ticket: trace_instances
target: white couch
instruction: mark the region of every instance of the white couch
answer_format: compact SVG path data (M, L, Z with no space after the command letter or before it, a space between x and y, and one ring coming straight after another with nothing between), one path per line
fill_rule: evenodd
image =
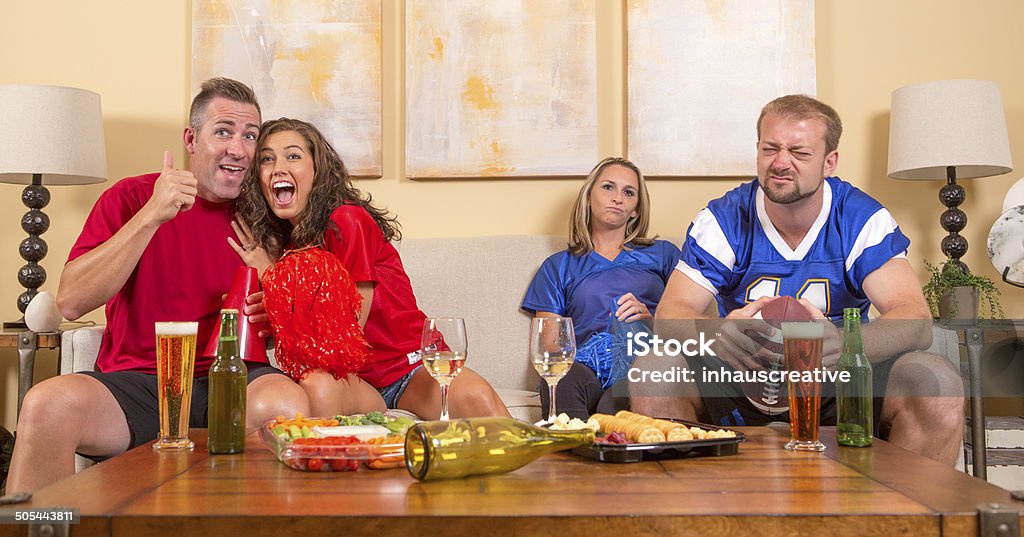
M405 239L400 246L400 252L421 309L431 316L460 316L466 319L469 342L468 365L490 381L515 417L533 422L540 418L540 404L536 389L539 378L528 363L528 333L530 317L519 309L519 304L536 270L548 255L565 248L565 238L550 236L491 236L486 237ZM103 327L91 327L63 332L60 373L93 369ZM955 333L934 328L934 340L930 352L949 357L955 364L959 364L959 348Z
M530 317L518 308L535 271L546 257L566 247L565 237L547 236L493 236L485 237L423 239L405 239L399 247L404 265L411 279L416 297L422 310L432 316L460 316L466 319L469 342L468 366L484 376L494 386L514 417L534 422L540 419L540 404L536 389L539 378L530 366L528 356L528 334ZM98 326L67 331L62 334L61 374L93 369L104 327Z

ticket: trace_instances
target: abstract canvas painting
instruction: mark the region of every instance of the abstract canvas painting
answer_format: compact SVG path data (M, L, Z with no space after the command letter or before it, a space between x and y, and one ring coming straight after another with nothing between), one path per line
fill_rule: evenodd
M345 162L351 174L366 177L380 177L382 172L381 93L381 0L291 0L287 3L268 0L193 0L193 26L192 87L194 95L203 80L216 76L229 77L251 84L261 104L264 120L285 116L312 122L323 132Z
M406 175L412 177L481 177L571 175L586 174L597 160L597 98L595 12L594 0L406 0Z
M628 30L628 125L628 156L648 175L690 176L749 176L755 173L756 120L763 105L778 96L795 93L815 94L814 0L629 0L627 6Z

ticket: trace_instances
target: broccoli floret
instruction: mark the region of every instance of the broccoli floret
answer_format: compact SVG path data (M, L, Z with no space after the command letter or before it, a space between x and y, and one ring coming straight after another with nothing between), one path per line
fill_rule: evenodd
M344 426L363 425L363 419L359 416L354 416L338 415L334 417L339 421L338 426Z
M365 415L365 419L370 423L367 424L387 425L388 419L382 412L378 411L371 411Z

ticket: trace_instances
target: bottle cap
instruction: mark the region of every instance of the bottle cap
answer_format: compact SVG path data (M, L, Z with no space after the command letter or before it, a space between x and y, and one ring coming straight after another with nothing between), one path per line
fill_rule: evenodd
M267 363L265 339L258 337L259 330L268 328L266 323L251 323L248 316L241 313L244 309L246 297L260 290L257 270L252 267L240 267L236 272L229 292L223 304L221 312L230 311L235 311L238 315L237 327L238 331L239 354L244 361ZM202 356L209 358L216 357L221 325L219 317Z

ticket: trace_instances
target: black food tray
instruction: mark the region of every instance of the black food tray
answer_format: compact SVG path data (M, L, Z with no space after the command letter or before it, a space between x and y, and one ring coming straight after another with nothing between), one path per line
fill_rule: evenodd
M676 459L687 457L736 455L740 443L746 441L745 435L733 429L684 420L660 418L682 424L688 427L697 427L707 430L716 430L720 429L734 432L737 436L730 438L722 438L643 444L596 444L573 449L572 453L601 462L616 463L630 463L655 460Z

